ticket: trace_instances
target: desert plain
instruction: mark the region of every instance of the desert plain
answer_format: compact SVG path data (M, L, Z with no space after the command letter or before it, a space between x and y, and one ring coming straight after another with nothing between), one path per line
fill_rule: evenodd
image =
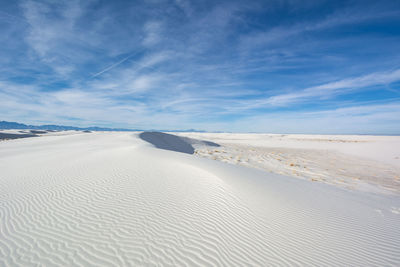
M76 131L31 133L10 130L1 132L4 138L0 142L0 266L300 266L400 266L400 136L277 135L273 134L116 132L84 132ZM26 134L25 138L11 138L10 134Z

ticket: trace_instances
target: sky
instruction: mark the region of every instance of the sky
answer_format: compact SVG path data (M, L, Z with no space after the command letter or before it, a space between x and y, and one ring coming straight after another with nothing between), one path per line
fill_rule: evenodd
M134 1L69 0L17 1L0 0L0 120L15 121L30 124L50 124L169 130L195 129L209 131L282 133L358 134L400 134L400 1L342 1L306 0L218 1L160 0Z

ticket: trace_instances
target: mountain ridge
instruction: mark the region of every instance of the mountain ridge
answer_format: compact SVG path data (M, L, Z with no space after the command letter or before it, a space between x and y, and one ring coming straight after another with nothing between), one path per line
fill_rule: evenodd
M97 127L99 126L83 127L70 126L49 124L47 125L31 125L15 122L4 121L0 121L0 130L11 129L25 129L48 130L52 130L61 131L65 130L92 131L146 131L142 129L135 129L117 128ZM170 132L204 132L206 131L192 129L184 130L156 130L152 129L149 131Z

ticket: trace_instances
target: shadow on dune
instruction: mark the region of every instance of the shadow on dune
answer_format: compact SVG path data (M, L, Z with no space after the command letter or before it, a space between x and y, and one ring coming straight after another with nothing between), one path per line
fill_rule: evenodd
M35 137L38 135L32 134L18 134L4 133L0 133L0 140L15 139L22 138Z
M42 130L41 130L31 130L29 131L33 134L45 134L49 132Z
M195 144L211 146L215 146L219 147L220 145L212 142L193 139L160 132L144 132L138 135L143 140L150 143L156 147L161 149L190 154L194 154L195 148L191 145Z

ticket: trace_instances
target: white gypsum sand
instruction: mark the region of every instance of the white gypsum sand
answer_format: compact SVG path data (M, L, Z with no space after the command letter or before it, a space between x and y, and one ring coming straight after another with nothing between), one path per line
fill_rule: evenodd
M200 156L233 164L261 169L269 172L302 178L315 182L323 182L351 189L400 194L400 136L377 136L299 135L255 134L207 133L178 133L178 135L212 141L218 143L221 147L214 147L202 145L196 145L195 154Z
M239 266L301 265L306 266L400 266L400 200L398 196L354 191L229 164L181 153L156 148L139 138L137 133L97 132L58 136L47 136L10 140L0 143L0 266L150 266L154 265L177 266Z

